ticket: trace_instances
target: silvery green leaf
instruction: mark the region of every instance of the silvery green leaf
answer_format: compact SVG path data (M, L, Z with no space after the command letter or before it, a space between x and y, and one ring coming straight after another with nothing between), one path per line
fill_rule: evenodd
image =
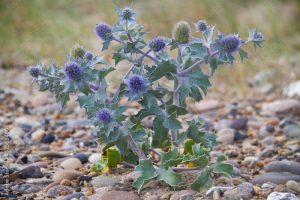
M165 182L169 185L174 187L176 186L180 186L184 183L182 183L181 175L179 174L174 172L174 171L169 168L168 170L161 168L160 167L157 171L158 174L157 179L160 180L164 181Z

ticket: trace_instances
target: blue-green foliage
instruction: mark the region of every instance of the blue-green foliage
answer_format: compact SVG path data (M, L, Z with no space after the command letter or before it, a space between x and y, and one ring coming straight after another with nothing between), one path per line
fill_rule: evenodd
M175 25L173 32L173 38L157 37L147 42L144 37L145 33L142 25L135 21L135 12L130 8L118 8L117 12L120 18L118 22L112 26L102 22L95 26L96 35L103 41L102 51L106 50L114 41L120 44L112 56L114 67L104 61L102 57L91 53L87 50L79 46L72 50L63 68L53 64L46 66L38 65L29 67L29 73L39 85L41 91L49 90L55 94L57 99L63 107L68 101L70 94L77 95L77 100L81 108L85 109L88 117L94 125L98 133L99 141L105 153L102 160L90 168L96 170L102 170L112 167L116 167L119 162L124 161L137 165L136 170L140 175L133 185L140 191L145 182L154 178L161 180L174 187L183 185L180 174L176 172L178 166L187 166L199 169L199 176L194 182L190 184L193 189L198 190L204 189L212 183L211 177L215 172L229 177L233 170L232 166L221 162L227 158L221 156L213 164L209 163L209 153L216 144L216 138L214 133L205 131L203 121L196 117L188 122L188 129L183 129L181 116L188 114L186 99L190 98L199 101L205 96L211 84L210 78L218 67L228 63L233 64L238 53L242 61L247 55L242 46L252 42L255 47L260 46L264 39L261 33L254 29L250 30L248 39L242 40L239 35L227 34L214 34L215 27L208 25L203 19L196 24L200 37L191 36L191 30L188 22L182 21ZM114 71L121 60L126 60L132 64L131 68L124 76L119 86L113 95L109 96L106 90L107 88L106 76ZM128 107L119 105L120 98L126 98L130 101L136 101L142 108L129 116L124 114ZM160 161L154 165L153 156L148 153L154 151L160 154ZM151 127L147 126L142 122L152 115L153 122ZM211 73L206 75L200 66L207 65ZM166 81L174 82L174 88L167 87ZM174 59L171 55L171 51L176 51L178 56Z

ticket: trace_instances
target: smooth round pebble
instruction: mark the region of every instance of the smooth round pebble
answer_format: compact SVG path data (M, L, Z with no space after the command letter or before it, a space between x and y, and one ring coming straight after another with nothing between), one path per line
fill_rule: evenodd
M53 134L48 134L44 136L42 140L43 143L45 143L49 144L53 142L54 142L55 138L55 135Z
M86 154L82 153L78 153L74 155L74 157L80 160L82 164L83 164L87 163L89 158Z
M76 158L69 158L65 160L59 165L63 168L66 169L78 169L82 167L82 164L80 160Z
M89 158L88 160L90 163L94 163L98 162L101 158L102 157L101 154L97 153L93 153Z

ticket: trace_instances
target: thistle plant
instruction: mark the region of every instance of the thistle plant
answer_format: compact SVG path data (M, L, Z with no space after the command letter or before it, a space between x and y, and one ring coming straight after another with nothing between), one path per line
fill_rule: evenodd
M249 37L243 41L238 34L214 34L215 27L207 24L205 20L199 20L196 24L197 32L192 37L192 30L188 22L180 21L174 27L171 38L158 36L146 41L142 25L135 20L136 13L130 8L117 8L119 21L113 25L102 22L95 26L95 33L102 41L102 51L106 51L111 45L118 44L117 49L112 55L114 65L106 61L100 56L93 54L81 46L77 45L73 47L64 65L60 67L53 63L48 66L38 65L29 67L29 73L39 85L41 91L51 90L63 107L69 100L69 95L76 95L80 107L86 111L87 115L98 134L98 140L104 157L98 162L92 165L90 169L105 171L110 168L116 167L120 164L135 166L135 170L140 176L134 181L133 185L139 192L146 182L152 179L162 180L173 187L188 185L193 189L198 190L204 189L213 183L212 178L220 174L230 177L233 170L232 166L223 162L227 157L221 156L214 160L209 154L216 144L216 138L215 133L204 130L204 121L197 116L193 116L187 121L188 127L183 129L183 117L189 113L187 109L187 99L193 99L198 102L204 97L211 85L210 80L220 65L233 64L238 54L242 61L248 56L243 47L251 43L256 47L261 45L264 40L262 34L255 29L249 30ZM122 60L127 60L131 65L113 94L107 92L106 76L114 71ZM180 171L193 169L199 171L198 177L192 183L183 183ZM136 113L125 114L129 106L119 104L122 99L137 102L140 106ZM146 126L144 122L151 119L151 126ZM177 53L176 59L171 56L171 51ZM204 67L209 68L209 75L204 72ZM173 82L173 87L167 87L167 82Z

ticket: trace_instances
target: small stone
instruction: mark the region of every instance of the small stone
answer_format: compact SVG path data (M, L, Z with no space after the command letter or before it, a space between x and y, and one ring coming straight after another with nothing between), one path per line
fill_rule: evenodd
M300 176L298 175L293 174L285 172L280 173L278 172L270 172L268 173L267 173L255 176L251 181L252 184L262 185L263 184L269 182L277 184L284 184L288 181L291 180L300 181Z
M181 190L181 191L174 193L170 198L170 200L193 200L195 199L194 195L195 197L195 192L190 190Z
M219 120L215 125L215 129L219 131L219 130L227 128L231 128L230 127L232 123L232 121L227 119L221 119L223 120Z
M111 176L107 176L101 175L100 176L94 177L91 182L91 184L95 187L103 187L112 186L116 183L120 182L120 179L116 177Z
M42 140L43 143L49 144L55 141L55 135L53 134L47 134L47 136L46 134Z
M39 129L37 130L31 134L31 137L32 141L37 143L41 142L45 134L45 131L43 129Z
M234 142L235 132L233 129L227 128L226 128L219 130L217 133L217 142L221 142L220 143L228 145L228 144L232 144Z
M74 155L74 157L80 160L82 164L83 164L87 163L89 158L88 157L86 154L82 153L78 153Z
M31 118L26 116L27 117L23 116L25 117L19 117L15 119L15 122L17 126L21 126L26 125L33 127L31 128L36 128L42 125L41 124L41 123Z
M298 200L298 199L294 194L290 193L274 192L273 192L268 196L267 200Z
M283 129L283 133L288 137L286 138L295 139L299 139L300 137L300 126L296 124L287 124Z
M273 115L283 116L292 114L295 116L299 115L300 113L300 103L298 100L292 99L285 99L281 100L277 100L273 102L268 103L264 103L262 106L262 113L268 115L275 116Z
M20 170L19 174L19 178L23 179L30 178L40 178L44 176L42 172L41 171L40 167L34 165L30 165L26 167L21 170Z
M269 183L266 183L262 184L261 188L266 189L273 189L275 187L274 184Z
M90 121L86 119L71 119L73 120L68 120L67 123L68 126L75 129L87 127L91 125Z
M190 105L190 106L191 111L194 113L202 113L214 110L216 110L223 106L224 105L219 102L220 101L214 100L204 100L202 101L194 103L196 104Z
M293 161L283 160L281 161L274 161L270 163L265 167L265 171L268 172L288 172L294 174L300 175L300 163Z
M135 192L118 191L106 191L108 192L104 192L97 200L121 200L119 199L126 200L140 200L139 196L137 196L137 195L133 193Z
M238 130L243 130L247 128L248 119L245 117L242 117L238 118L232 121L230 127L230 128Z
M24 134L23 128L22 130L20 127L15 127L9 131L9 136L13 139L19 137L17 138L22 138Z
M71 194L61 197L57 198L57 200L73 200L80 199L83 195L84 197L84 194L80 192L76 192L76 193Z
M90 163L95 163L99 161L102 157L101 154L97 153L93 153L89 158L90 159L88 159Z
M300 184L298 182L294 181L289 181L286 183L286 187L293 192L297 192L296 193L300 194Z
M297 81L293 82L287 86L286 89L285 87L283 92L284 94L284 95L290 98L296 97L300 97L300 81Z
M69 158L65 160L59 165L63 168L66 169L77 169L81 168L82 164L80 160L76 158Z
M12 187L12 190L19 193L26 194L35 193L41 190L41 187L36 186L38 185L32 184L23 184L19 185L16 185Z
M91 196L93 193L93 192L89 190L83 193L85 194L83 195L87 196Z
M253 195L254 189L253 185L252 184L248 182L245 182L237 186L237 195L238 199L251 199Z
M60 183L61 185L70 186L71 185L71 181L67 179L63 179Z
M47 191L46 196L49 197L55 198L59 196L63 196L68 195L72 193L73 193L73 189L70 187L61 185L58 185L54 186Z
M53 181L59 183L64 179L72 180L76 179L83 174L74 170L58 170L60 171L56 171L53 176Z

